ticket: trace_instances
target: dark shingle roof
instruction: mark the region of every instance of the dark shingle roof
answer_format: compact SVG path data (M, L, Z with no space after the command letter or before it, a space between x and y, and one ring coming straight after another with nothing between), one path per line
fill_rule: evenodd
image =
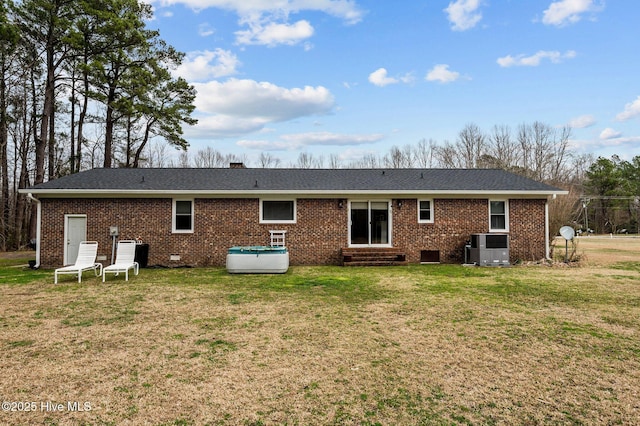
M469 192L518 192L544 194L562 193L563 191L545 184L501 170L493 169L287 169L243 168L183 168L131 169L122 168L118 169L94 169L67 176L34 186L25 191L40 194L119 192L173 192L246 193L251 192L270 193L285 192L316 193L329 192L336 193L373 192L450 192L454 193Z

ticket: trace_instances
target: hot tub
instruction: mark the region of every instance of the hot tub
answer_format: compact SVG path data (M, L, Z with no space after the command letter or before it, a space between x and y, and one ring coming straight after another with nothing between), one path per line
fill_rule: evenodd
M226 260L226 268L229 273L283 273L287 272L289 265L289 254L286 247L256 246L238 246L229 248Z

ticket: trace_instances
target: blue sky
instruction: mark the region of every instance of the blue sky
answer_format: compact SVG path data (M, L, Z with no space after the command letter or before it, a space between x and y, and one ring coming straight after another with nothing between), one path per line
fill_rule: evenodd
M607 156L617 154L626 159L640 154L640 79L639 30L640 4L637 0L294 0L147 0L153 5L155 17L148 27L159 29L162 38L187 55L182 66L173 71L195 85L198 125L184 130L193 151L210 146L223 153L244 154L251 163L264 151L288 164L302 152L327 157L333 153L346 162L371 154L384 154L393 146L415 145L422 139L455 142L458 132L470 122L489 132L494 125L509 125L515 134L518 124L540 121L553 126L571 126L573 152Z

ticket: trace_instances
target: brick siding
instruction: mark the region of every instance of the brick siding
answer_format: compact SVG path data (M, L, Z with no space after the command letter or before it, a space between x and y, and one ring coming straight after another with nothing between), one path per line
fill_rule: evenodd
M522 260L526 261L542 259L545 255L545 243L546 239L545 230L545 200L512 199L509 204L510 232L511 256L512 260Z
M56 267L63 263L65 214L83 214L87 216L87 239L99 241L99 255L106 256L108 265L111 257L112 240L109 234L109 226L119 226L119 240L140 238L149 245L149 265L182 266L221 266L225 264L227 249L232 246L269 245L269 229L287 230L286 244L290 252L291 265L340 264L340 249L348 246L348 206L346 201L341 208L338 199L297 199L297 220L295 224L259 224L259 199L208 199L196 198L194 202L194 233L172 233L172 199L43 199L42 205L41 266ZM406 250L408 261L414 263L419 263L421 250L438 250L442 262L463 262L464 246L470 234L488 232L488 199L435 199L433 205L434 223L418 223L417 199L403 199L401 208L393 201L392 234L393 246ZM530 200L514 199L509 202L511 261L542 259L545 254L544 199ZM179 255L180 261L170 260L171 255Z

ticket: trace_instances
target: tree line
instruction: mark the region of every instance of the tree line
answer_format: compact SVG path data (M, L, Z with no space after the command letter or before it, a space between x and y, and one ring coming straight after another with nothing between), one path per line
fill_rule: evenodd
M640 234L639 220L640 216L640 156L635 157L628 162L615 155L610 158L599 157L588 169L584 189L574 214L576 226L579 230L586 232L594 231L600 233L631 233Z
M0 238L0 250L23 246L26 232L33 235L33 208L29 209L24 198L17 195L17 189L92 167L139 167L144 160L145 151L151 139L161 137L167 144L184 149L189 145L182 134L182 125L197 122L191 115L194 110L195 89L182 78L174 78L170 71L182 62L184 54L177 51L160 38L159 32L146 28L145 21L152 18L151 6L136 0L4 0L0 4L0 173L2 200L2 234Z
M244 155L225 154L211 147L207 147L194 152L184 151L175 159L170 159L166 152L166 145L153 145L148 153L146 166L157 167L226 167L231 162L242 162L251 167L267 168L276 167L309 168L493 168L504 169L540 181L557 185L565 185L580 182L584 179L586 170L594 160L592 155L576 155L570 147L571 129L567 127L559 128L537 121L530 124L520 124L515 130L506 125L495 125L487 132L471 122L460 129L455 142L445 141L441 143L432 139L423 139L414 144L407 144L401 147L394 146L386 153L369 153L356 160L342 160L338 154L318 155L302 151L295 160L287 163L270 153L262 153L253 163Z

